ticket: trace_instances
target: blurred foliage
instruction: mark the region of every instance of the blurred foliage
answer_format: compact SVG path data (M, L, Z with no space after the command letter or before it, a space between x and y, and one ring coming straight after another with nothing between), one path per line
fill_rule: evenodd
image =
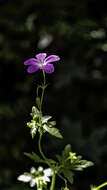
M35 95L37 84L41 83L41 72L31 75L27 74L26 69L23 64L24 60L32 57L39 52L46 52L49 54L56 54L61 57L61 61L55 65L55 73L51 75L47 75L47 80L49 84L45 98L44 107L44 113L53 115L57 123L57 127L63 132L64 140L58 140L47 135L44 139L43 145L46 153L50 156L55 156L66 144L71 143L73 151L83 155L86 159L91 160L97 164L82 174L77 174L76 181L73 189L88 189L90 184L99 184L106 180L107 176L106 172L107 168L106 157L107 159L107 83L107 10L104 0L98 2L97 0L75 0L47 1L39 0L0 0L0 61L1 65L0 72L0 78L1 82L0 91L0 154L0 189L4 190L30 189L26 186L22 187L16 180L17 176L27 168L33 164L23 156L23 152L29 152L35 150L36 139L32 142L29 131L26 127L26 123L29 119L29 113L32 107L35 103ZM57 185L59 187L60 180Z

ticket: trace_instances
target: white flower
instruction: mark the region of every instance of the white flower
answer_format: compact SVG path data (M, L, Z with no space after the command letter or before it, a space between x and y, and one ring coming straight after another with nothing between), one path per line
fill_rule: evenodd
M38 189L39 190L40 186L41 183L42 185L45 184L46 186L47 182L50 182L50 178L48 177L52 176L52 170L49 168L48 168L44 170L43 171L43 167L40 166L37 171L33 166L30 170L30 173L25 173L21 175L17 178L19 181L28 182L30 182L30 187L34 187L36 184Z

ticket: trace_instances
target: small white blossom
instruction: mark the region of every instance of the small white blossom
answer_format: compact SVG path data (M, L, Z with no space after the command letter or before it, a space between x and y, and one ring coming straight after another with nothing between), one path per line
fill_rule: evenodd
M39 166L41 167L38 167L38 171L40 172L43 171L43 167Z
M38 190L41 189L40 186L41 183L42 185L45 184L46 186L47 182L50 182L50 178L48 177L52 176L52 170L49 168L48 168L44 170L43 167L40 166L37 171L33 166L30 170L30 173L25 173L21 175L17 178L19 181L28 182L30 182L30 187L35 187L33 186L37 185Z
M36 172L36 170L33 166L30 171L31 175L32 174Z
M52 176L52 170L49 168L44 170L44 174L47 176Z

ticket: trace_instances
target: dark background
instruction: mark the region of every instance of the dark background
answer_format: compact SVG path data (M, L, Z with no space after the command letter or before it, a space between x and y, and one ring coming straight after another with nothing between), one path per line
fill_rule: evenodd
M27 73L26 68L22 62L40 52L46 52L48 55L53 54L59 55L61 59L59 63L55 63L55 71L52 75L47 75L47 81L49 84L45 97L43 113L51 115L57 122L57 126L63 134L64 139L60 140L47 134L43 140L43 146L46 154L54 158L56 153L60 152L68 142L72 145L72 151L82 155L86 159L93 161L95 163L94 167L89 168L82 172L77 172L75 176L75 181L72 189L84 190L89 189L90 184L99 185L107 180L107 8L104 0L100 1L96 0L43 0L0 0L0 190L28 190L29 186L18 182L16 177L25 171L29 171L30 166L37 166L22 154L26 152L36 151L37 143L37 137L32 141L29 131L25 124L31 119L29 115L31 108L35 104L36 86L42 81L41 71L31 75ZM57 179L57 189L62 185L61 180Z

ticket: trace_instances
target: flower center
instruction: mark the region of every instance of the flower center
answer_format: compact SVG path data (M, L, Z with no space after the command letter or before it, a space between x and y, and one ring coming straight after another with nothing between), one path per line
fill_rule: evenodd
M46 62L42 59L40 59L40 68L41 68L46 65Z

